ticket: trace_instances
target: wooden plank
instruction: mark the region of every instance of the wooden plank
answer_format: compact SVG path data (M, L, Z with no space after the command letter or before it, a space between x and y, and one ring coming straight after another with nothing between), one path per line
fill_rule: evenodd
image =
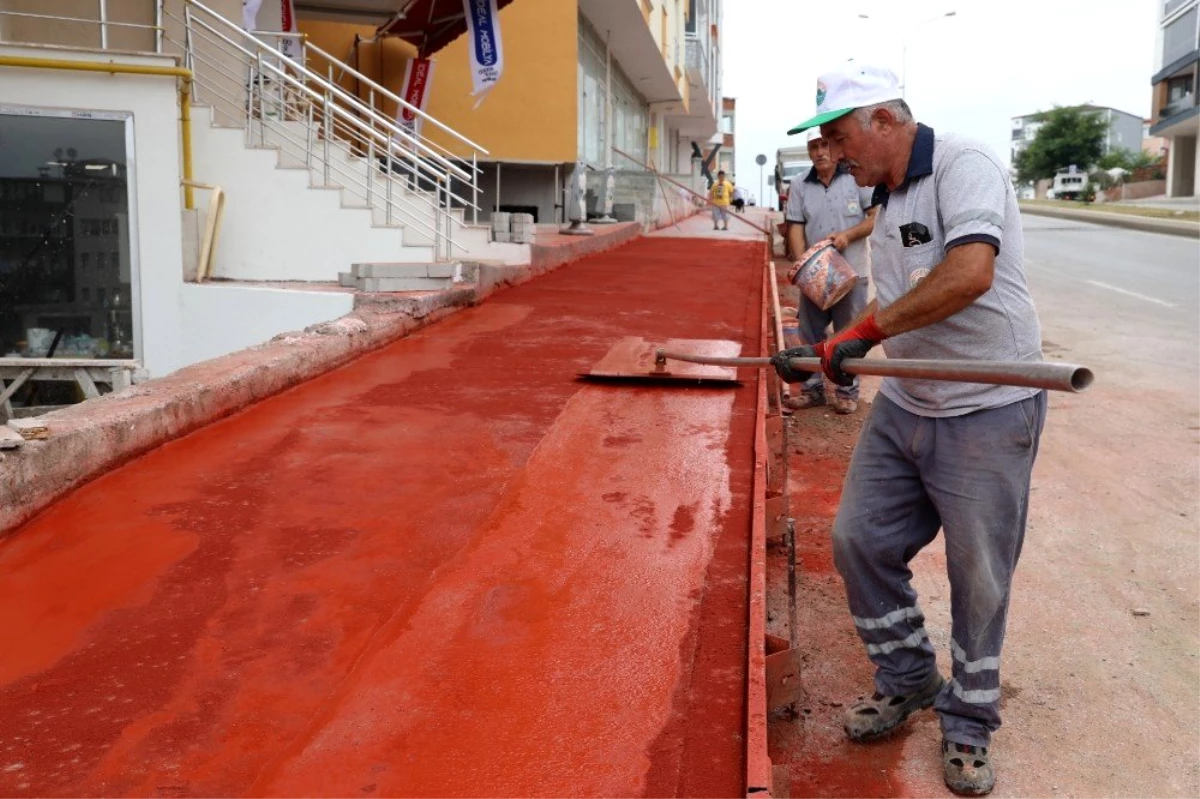
M48 438L48 427L45 422L37 418L22 418L20 419L11 419L7 421L7 427L21 435L26 440L38 440Z
M2 408L6 418L12 417L12 408L10 400L11 396L25 383L35 370L30 368L25 370L16 376L11 383L0 392L0 408ZM0 387L3 387L3 380L0 378Z
M110 381L114 393L119 392L131 386L133 382L133 373L132 369L126 368L114 368L110 370L109 383Z
M62 358L0 358L0 367L62 367L71 368L80 367L111 368L115 367L124 368L137 368L141 366L137 360L121 359Z
M78 382L77 372L83 370L95 382L108 384L113 382L113 373L121 373L128 376L124 378L127 383L132 383L132 369L128 368L100 367L87 366L89 367L33 367L34 374L28 379L42 381L69 382ZM29 370L20 370L13 367L0 367L0 379L12 379Z
M78 368L74 370L75 378L79 384L83 391L86 399L98 398L100 394L88 370L83 368Z

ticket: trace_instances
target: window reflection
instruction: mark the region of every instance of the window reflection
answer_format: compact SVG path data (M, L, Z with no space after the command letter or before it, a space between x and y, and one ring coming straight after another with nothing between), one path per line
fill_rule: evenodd
M0 356L133 358L128 194L124 121L0 112Z

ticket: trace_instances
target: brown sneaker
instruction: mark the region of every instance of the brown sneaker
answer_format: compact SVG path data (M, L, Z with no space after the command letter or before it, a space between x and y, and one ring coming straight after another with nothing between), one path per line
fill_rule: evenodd
M835 413L842 415L848 415L856 412L858 405L857 400L847 398L836 396L829 402Z
M813 392L801 392L799 395L785 397L782 404L788 408L795 410L799 410L824 405L826 404L826 398L823 393Z

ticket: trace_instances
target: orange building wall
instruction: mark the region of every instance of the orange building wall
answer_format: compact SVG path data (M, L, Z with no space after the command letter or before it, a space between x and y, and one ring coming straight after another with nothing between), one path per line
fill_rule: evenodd
M476 110L467 49L467 36L460 37L433 57L436 63L425 112L489 150L489 160L549 162L572 162L577 154L577 4L572 0L515 0L499 13L505 64L502 77ZM358 70L399 95L407 61L416 54L413 45L392 38L375 42L363 41L357 48ZM352 49L356 32L366 40L374 33L370 27L300 20L298 25L316 45L339 59L346 59ZM432 125L425 124L421 133L457 154L470 157L468 149ZM386 113L395 114L394 103L384 105ZM351 82L342 83L348 90L355 88ZM366 89L358 93L366 100Z

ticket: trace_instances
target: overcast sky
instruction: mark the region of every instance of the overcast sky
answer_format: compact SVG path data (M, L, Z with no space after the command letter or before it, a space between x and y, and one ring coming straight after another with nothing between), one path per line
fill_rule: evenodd
M918 119L940 131L959 133L982 140L1008 162L1012 117L1061 105L1092 103L1149 116L1158 0L828 0L725 0L723 41L724 95L737 98L736 169L740 184L760 187L755 155L766 154L768 177L778 148L800 143L800 136L788 137L785 130L814 114L816 77L851 58L889 66L900 76L907 41L907 100ZM750 189L760 198L762 187Z

